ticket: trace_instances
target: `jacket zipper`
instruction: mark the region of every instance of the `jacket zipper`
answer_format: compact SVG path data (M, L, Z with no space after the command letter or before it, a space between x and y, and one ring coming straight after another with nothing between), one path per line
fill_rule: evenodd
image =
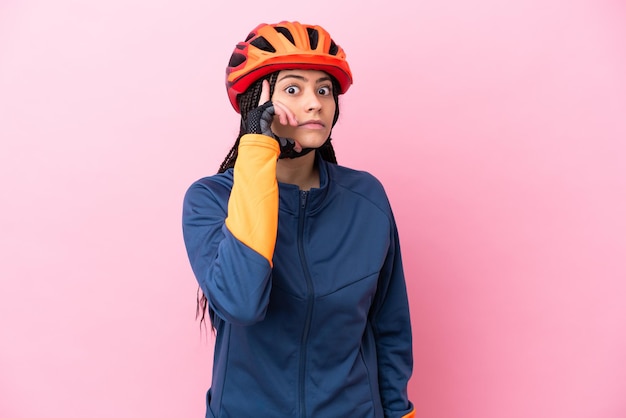
M299 417L306 418L305 389L305 380L307 353L307 345L310 329L313 306L314 301L313 294L313 285L304 251L303 237L306 205L307 205L308 191L300 191L300 205L298 223L298 251L305 278L307 289L307 304L305 322L302 334L300 346L299 388Z

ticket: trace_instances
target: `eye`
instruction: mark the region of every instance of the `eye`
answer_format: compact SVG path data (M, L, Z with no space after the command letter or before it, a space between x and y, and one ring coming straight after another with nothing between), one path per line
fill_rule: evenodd
M289 86L284 90L287 94L292 95L299 93L300 89L296 86L292 86L294 85L290 86Z
M318 90L318 94L325 96L330 95L332 91L332 89L328 86L323 86L325 87L320 87Z

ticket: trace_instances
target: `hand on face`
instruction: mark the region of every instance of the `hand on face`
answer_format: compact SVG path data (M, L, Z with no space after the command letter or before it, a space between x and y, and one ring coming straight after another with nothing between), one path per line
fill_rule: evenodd
M278 141L281 150L279 158L299 158L322 146L328 141L333 125L336 108L336 99L333 93L332 79L328 74L317 70L282 70L278 75L274 92L270 97L270 85L268 81L262 81L259 102L259 106L249 112L246 124L247 133L261 134L272 137Z
M274 101L272 102L274 109L274 119L278 121L281 125L297 127L299 125L293 112L283 104L278 101ZM270 100L270 86L268 80L263 80L261 94L259 102L259 107ZM294 152L302 152L302 147L297 141L293 140L295 144L293 148Z

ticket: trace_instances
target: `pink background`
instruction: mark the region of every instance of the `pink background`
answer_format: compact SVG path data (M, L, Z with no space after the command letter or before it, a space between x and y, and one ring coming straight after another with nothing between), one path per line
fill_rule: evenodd
M214 173L236 135L238 120L227 101L223 84L224 68L235 43L260 21L296 20L323 24L346 50L357 81L342 101L342 116L333 136L340 163L373 172L386 186L400 228L413 317L416 368L409 390L419 418L626 418L626 6L619 0L492 0L394 1L240 2L234 11L230 1L131 0L87 1L2 0L0 8L0 418L49 417L201 417L210 376L212 336L201 333L194 319L196 285L183 248L180 222L182 195L193 180Z

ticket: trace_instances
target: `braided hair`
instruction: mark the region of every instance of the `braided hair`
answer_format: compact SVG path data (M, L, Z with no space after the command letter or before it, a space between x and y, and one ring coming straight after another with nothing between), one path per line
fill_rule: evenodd
M277 71L254 82L245 92L238 96L238 101L241 116L240 131L234 144L219 167L218 173L222 173L234 166L238 156L238 148L241 137L246 133L247 116L250 111L258 107L262 89L262 81L268 80L270 87L270 97L272 97L279 72ZM212 326L214 322L214 313L208 304L208 300L200 288L198 288L197 295L196 318L200 317L200 325L205 321L205 313L208 311ZM323 145L317 150L321 158L330 163L337 164L335 153L331 141L330 136ZM340 89L338 82L331 76L333 88L332 90L335 103L335 112L332 125L335 125L339 116L339 110L338 97Z

